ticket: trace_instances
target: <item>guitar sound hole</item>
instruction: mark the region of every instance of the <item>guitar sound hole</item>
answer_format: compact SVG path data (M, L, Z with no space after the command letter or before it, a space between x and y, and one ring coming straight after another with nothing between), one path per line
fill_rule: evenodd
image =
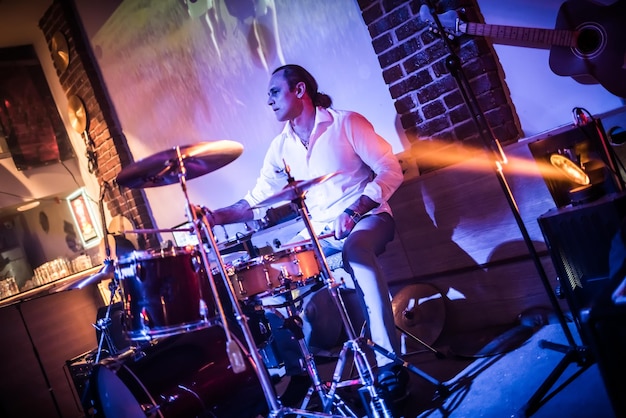
M601 32L595 27L586 27L580 29L577 40L577 48L581 55L588 56L596 54L600 50L603 44L603 37Z

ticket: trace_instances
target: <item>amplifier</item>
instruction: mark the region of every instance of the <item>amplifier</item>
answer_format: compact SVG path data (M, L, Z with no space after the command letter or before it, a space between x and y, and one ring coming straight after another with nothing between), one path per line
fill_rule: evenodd
M89 379L92 371L97 352L97 348L65 361L64 370L75 391L73 393L77 405L81 410L85 410L85 402L89 395L87 392Z
M621 193L606 196L591 203L553 210L539 217L538 221L542 231L558 276L560 290L565 298L572 313L580 326L580 311L591 307L594 301L609 283L609 255L611 242L619 229L622 220L626 215L626 194Z
M561 290L566 298L584 344L590 347L603 379L616 416L626 416L626 400L623 396L626 380L624 374L626 366L626 304L621 300L624 268L623 261L626 257L626 242L619 243L617 238L626 236L622 229L626 227L626 194L614 194L588 204L553 211L541 216L539 222L559 278Z

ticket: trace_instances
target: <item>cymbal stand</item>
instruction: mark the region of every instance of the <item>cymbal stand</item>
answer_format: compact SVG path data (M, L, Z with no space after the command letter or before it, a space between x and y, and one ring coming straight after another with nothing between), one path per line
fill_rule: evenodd
M277 397L268 372L260 356L259 351L242 310L231 282L228 278L227 269L221 257L215 237L209 223L204 213L199 220L195 205L191 205L186 184L186 168L179 147L176 147L179 170L179 181L185 198L187 215L191 223L199 243L203 242L202 232L204 232L209 244L210 248L215 254L221 276L229 295L236 319L244 335L248 349L249 355L270 409L270 417L282 417L286 414L298 414L303 416L320 417L335 417L332 415L313 413L303 410L282 407ZM227 341L226 348L231 365L235 373L242 372L246 366L240 348L232 338L224 308L221 302L214 277L211 271L208 255L204 246L200 243L199 251L208 279L225 333Z
M116 293L119 289L119 283L115 274L109 285L110 295L109 301L104 318L98 320L94 326L97 330L101 332L100 339L95 360L95 364L99 364L104 339L106 339L111 355L117 355L117 349L113 343L109 330L111 322L111 310ZM110 188L109 183L105 182L101 185L101 191L99 201L99 208L102 224L105 253L104 267L101 272L113 271L115 267L115 263L111 258L111 250L109 240L109 232L106 224L106 220L104 208L104 200L106 191Z
M100 356L102 352L103 343L106 340L109 350L109 354L113 356L117 355L118 351L113 342L109 329L111 322L111 310L115 296L115 295L119 288L119 284L117 278L116 277L109 283L110 297L104 317L96 321L93 325L100 333L100 337L95 360L94 359L94 364L98 364L100 360Z
M374 383L372 368L368 362L365 354L359 346L359 342L347 313L344 303L338 290L339 285L335 282L319 241L312 225L307 207L305 203L305 191L298 188L294 179L290 173L289 167L286 167L289 185L292 185L296 198L291 201L297 205L299 213L311 238L312 247L321 264L321 269L327 281L327 287L338 310L349 340L344 344L345 352L348 348L353 352L355 364L364 390L368 392L370 399L370 405L366 405L371 412L371 418L393 418L391 411L387 407L383 398L379 395ZM335 372L335 377L341 374L344 363L340 357ZM330 399L334 399L335 379L333 379L333 384L330 391L327 395ZM332 402L328 402L325 406L325 413L332 406Z

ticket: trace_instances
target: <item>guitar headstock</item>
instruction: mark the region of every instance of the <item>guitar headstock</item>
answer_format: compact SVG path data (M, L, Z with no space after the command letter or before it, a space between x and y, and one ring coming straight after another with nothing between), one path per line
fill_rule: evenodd
M459 36L465 33L466 22L462 21L459 17L457 11L452 10L437 15L437 16L447 36L451 38ZM420 7L419 14L420 20L429 24L431 30L439 33L439 28L436 23L434 18L428 6L425 4Z

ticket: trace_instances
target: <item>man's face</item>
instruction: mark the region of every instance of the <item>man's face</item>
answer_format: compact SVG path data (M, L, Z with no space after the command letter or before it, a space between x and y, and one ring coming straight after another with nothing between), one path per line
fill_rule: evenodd
M268 98L267 103L275 113L277 120L282 122L292 120L298 116L302 109L301 99L297 95L298 88L294 89L294 91L290 91L287 82L283 76L283 72L281 71L271 76L268 88Z

